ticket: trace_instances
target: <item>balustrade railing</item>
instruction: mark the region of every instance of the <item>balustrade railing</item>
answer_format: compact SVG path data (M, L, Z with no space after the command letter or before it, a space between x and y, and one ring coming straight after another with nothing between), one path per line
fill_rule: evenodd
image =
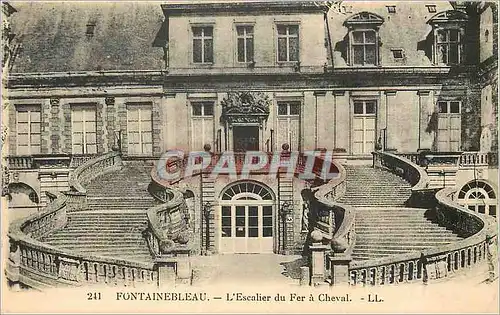
M497 154L493 152L463 152L460 157L459 162L460 167L475 167L494 166L498 164L497 158Z
M22 169L31 169L33 166L33 157L31 156L9 156L7 157L8 165L9 169L13 170Z
M145 284L157 284L158 272L153 263L148 263L83 254L58 248L39 241L39 238L54 230L64 227L67 223L66 204L68 197L59 193L55 193L50 195L52 200L43 212L37 213L26 219L19 219L10 225L8 236L10 245L10 251L6 269L7 278L14 283L22 283L37 289L42 289L46 287L63 285L67 286L96 285L120 285L136 287Z
M438 223L466 238L459 241L444 245L432 247L421 251L410 251L404 254L395 255L377 259L349 262L349 284L354 285L381 285L434 280L444 278L449 274L464 269L472 268L485 259L488 243L497 239L497 231L494 219L485 215L476 213L454 203L452 199L455 190L451 188L445 188L438 191L425 188L427 180L424 172L420 170L415 164L389 153L379 152L374 152L374 165L386 168L408 180L412 185L412 196L416 207L427 207L435 212ZM426 191L425 196L420 193Z
M87 196L83 185L104 172L113 171L121 166L120 153L112 152L87 161L78 167L70 178L71 191L64 194L56 193L48 193L50 202L44 211L37 213L26 219L19 219L10 225L8 236L10 245L10 251L6 269L7 278L13 283L22 283L40 290L46 287L63 285L67 286L98 285L119 285L137 287L144 285L155 286L172 284L171 274L180 273L187 268L173 259L166 261L143 262L126 259L96 256L89 254L84 254L62 249L40 242L39 238L57 229L63 228L67 223L67 211L77 204L81 205L81 197ZM182 226L169 223L176 220L175 214L184 211L182 194L178 192L168 192L163 195L163 200L170 200L165 204L157 207L154 212L155 216L151 216L152 211L147 215L150 219L149 230L155 230L157 244L153 246L157 253L173 253L168 251L169 245L164 240L176 240L181 243L188 238L182 233ZM159 276L161 268L167 268L162 273L166 275L163 280ZM181 248L176 248L177 253L184 253Z

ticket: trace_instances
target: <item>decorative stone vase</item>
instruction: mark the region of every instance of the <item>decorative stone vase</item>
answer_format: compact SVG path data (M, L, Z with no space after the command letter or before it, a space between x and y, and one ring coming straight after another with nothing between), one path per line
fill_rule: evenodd
M347 240L343 239L345 238L341 238L339 239L333 239L331 242L331 246L334 252L337 253L342 253L346 251L349 245L348 244Z

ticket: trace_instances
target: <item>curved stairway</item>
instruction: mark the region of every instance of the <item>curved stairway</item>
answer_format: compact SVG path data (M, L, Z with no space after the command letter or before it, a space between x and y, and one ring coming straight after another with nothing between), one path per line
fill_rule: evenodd
M122 257L143 262L151 262L152 260L146 241L142 234L147 225L147 219L146 210L158 203L148 192L147 188L150 182L150 175L151 167L141 162L129 162L118 171L99 176L86 185L89 210L85 211L69 212L67 226L42 238L41 241L53 246L91 255L97 255L117 258Z
M347 173L346 180L346 194L338 201L355 207L356 213L355 223L356 231L356 241L352 255L353 260L364 260L384 257L446 244L462 239L451 231L437 224L432 216L432 212L426 209L404 207L404 203L411 195L410 185L406 181L390 172L367 166L355 166L345 165Z

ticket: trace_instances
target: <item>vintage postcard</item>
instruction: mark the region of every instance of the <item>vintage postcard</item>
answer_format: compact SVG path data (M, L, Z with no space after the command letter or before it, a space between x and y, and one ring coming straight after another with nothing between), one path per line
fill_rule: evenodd
M2 314L31 313L484 313L499 314L498 251L498 2L492 1L287 1L282 0L138 1L2 1L2 253L1 258Z

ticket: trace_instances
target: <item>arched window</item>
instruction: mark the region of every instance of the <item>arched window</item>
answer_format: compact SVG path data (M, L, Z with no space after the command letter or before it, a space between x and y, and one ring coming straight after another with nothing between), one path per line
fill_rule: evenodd
M222 196L222 200L273 200L273 197L271 191L263 186L257 183L251 182L240 182L230 186L223 192Z
M463 186L458 195L458 202L462 205L473 211L480 213L492 215L492 216L496 217L497 213L497 205L496 194L493 188L488 184L482 181L473 181Z

